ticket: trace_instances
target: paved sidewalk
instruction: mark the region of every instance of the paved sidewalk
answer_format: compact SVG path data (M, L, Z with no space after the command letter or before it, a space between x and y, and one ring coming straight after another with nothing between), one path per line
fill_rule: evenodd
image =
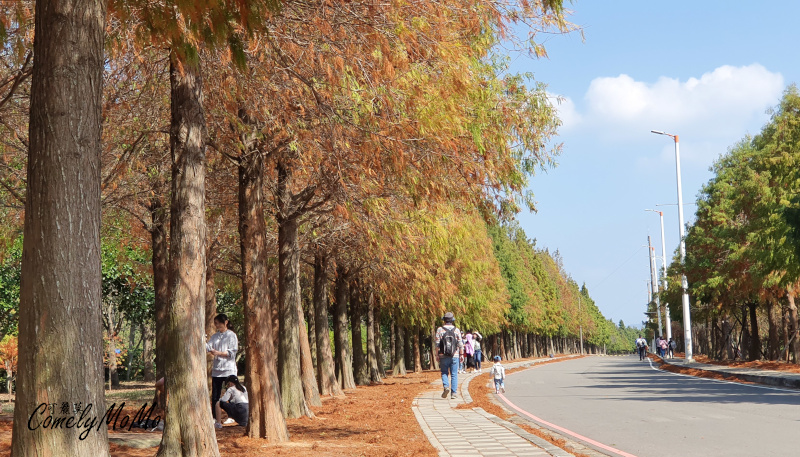
M667 364L705 371L736 376L744 380L765 385L800 389L800 374L796 373L740 367L729 367L711 364L707 364L696 362L687 362L683 359L674 358L670 359L661 359Z
M434 381L430 390L421 394L415 399L413 410L420 425L432 445L437 448L440 456L544 456L565 457L573 455L526 431L517 426L488 413L481 408L467 409L454 409L458 405L471 402L467 389L470 380L479 374L459 374L459 393L456 399L441 399L442 389L441 380ZM552 359L539 359L535 361L528 361L503 364L507 370L523 366L528 366Z

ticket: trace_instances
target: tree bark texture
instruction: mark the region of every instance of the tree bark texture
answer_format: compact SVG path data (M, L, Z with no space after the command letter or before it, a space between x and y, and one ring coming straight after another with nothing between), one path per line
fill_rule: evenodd
M395 359L393 369L392 367L393 376L404 375L407 373L406 368L405 349L404 340L404 330L402 326L396 323L395 328L395 339L394 343L395 351Z
M300 333L298 317L298 307L300 307L299 280L299 265L300 255L298 243L298 221L292 204L291 185L291 172L287 165L280 160L276 166L278 177L278 206L279 210L277 215L279 260L278 285L279 319L280 319L278 361L282 402L285 416L289 418L296 418L304 415L313 416L306 403L303 390L301 363Z
M34 58L31 89L28 155L18 333L20 350L18 362L17 387L11 443L12 457L77 455L97 457L109 455L107 430L93 431L82 440L80 428L28 429L28 419L42 403L69 401L92 405L92 415L104 412L100 228L101 215L100 174L104 34L106 2L98 0L38 0L35 4ZM56 410L54 417L64 416Z
M337 370L337 375L340 387L343 389L353 389L356 387L353 373L352 354L348 340L348 325L347 304L349 293L349 277L344 267L338 266L335 286L336 290L335 303L336 314L334 323L335 327Z
M168 254L167 231L169 214L162 201L159 197L153 197L150 202L149 208L151 219L150 231L152 252L151 261L153 270L154 292L155 336L155 351L156 379L160 379L165 376L165 356L164 351L167 344L166 322L167 318L167 305L169 301L168 274Z
M758 322L756 312L757 303L749 303L750 324L751 328L750 333L751 342L750 353L750 360L752 361L761 359L761 340L759 334Z
M246 154L241 157L239 165L239 228L242 265L242 280L243 308L245 320L246 358L246 381L249 397L249 419L246 434L252 438L264 438L271 442L284 442L290 440L281 403L269 292L268 279L266 228L264 211L263 186L264 165L263 156L252 148L246 138Z
M795 301L795 292L790 286L787 290L789 317L789 329L790 327L789 338L792 344L789 344L790 351L793 355L793 359L796 364L800 360L797 355L800 350L800 331L798 319L798 310Z
M206 238L205 209L205 145L206 129L203 107L202 80L199 63L185 60L173 49L170 54L171 112L170 144L172 159L171 203L170 208L169 302L167 306L166 332L169 336L165 353L165 368L166 406L165 427L157 457L220 456L211 419L211 412L205 399L210 398L206 381L205 320Z
M367 331L367 355L369 371L368 383L380 383L382 380L379 368L378 355L380 350L376 342L380 340L380 326L376 325L375 312L375 305L374 292L370 289L367 295L367 301L366 305L367 311L366 327ZM377 329L377 341L376 339L376 328Z
M298 305L297 309L299 325L299 335L301 363L301 380L305 401L307 405L318 407L322 406L314 369L308 331L306 325L304 315L302 308ZM309 416L314 417L313 412L309 411Z
M365 352L363 346L362 323L362 309L361 292L359 288L358 281L352 281L350 287L350 324L352 336L353 360L354 380L357 385L365 385L369 384Z
M418 327L414 327L410 330L413 334L413 343L412 347L413 357L413 368L415 373L419 373L422 372L422 364L421 343L420 332Z
M320 395L341 396L343 393L336 379L335 365L334 365L329 333L328 300L327 257L318 253L315 257L314 274L314 294L313 298L315 317L315 326L317 354L317 378Z
M383 344L381 326L381 314L380 309L376 307L374 310L374 321L375 345L376 361L380 378L386 378L385 363L385 354L383 348Z
M774 300L770 299L767 303L768 310L768 343L767 356L770 361L776 361L779 356L780 346L779 338L780 318L780 307L776 304Z

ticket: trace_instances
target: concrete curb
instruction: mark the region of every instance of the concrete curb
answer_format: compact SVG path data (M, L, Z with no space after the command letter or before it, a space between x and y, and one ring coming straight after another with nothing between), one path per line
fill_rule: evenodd
M664 363L668 365L687 368L702 371L721 374L725 377L736 377L746 381L769 386L790 388L795 389L800 389L800 374L790 373L783 373L775 371L764 371L758 374L748 370L734 368L709 366L708 364L702 364L694 362L686 363L677 363L655 356Z

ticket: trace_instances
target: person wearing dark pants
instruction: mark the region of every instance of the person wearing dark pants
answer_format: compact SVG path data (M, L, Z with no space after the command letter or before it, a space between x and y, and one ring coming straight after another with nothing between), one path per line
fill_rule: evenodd
M463 348L462 335L459 329L455 327L454 316L452 312L446 312L443 318L444 325L437 329L435 336L435 343L438 349L439 362L442 376L443 390L442 398L447 398L449 394L451 399L455 399L457 395L458 382L459 360Z
M238 350L238 339L235 333L231 329L230 322L225 314L218 314L214 319L214 325L217 331L210 337L206 347L207 352L213 356L212 369L211 373L212 381L211 404L212 408L212 412L221 395L223 385L227 377L232 375L237 376L236 358L236 354Z

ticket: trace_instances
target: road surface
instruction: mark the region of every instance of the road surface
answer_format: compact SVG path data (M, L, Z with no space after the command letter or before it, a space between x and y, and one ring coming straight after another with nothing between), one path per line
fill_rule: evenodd
M782 389L729 383L678 375L655 370L647 361L639 361L637 355L618 357L590 357L544 365L509 375L506 380L506 398L519 408L538 418L605 446L622 451L616 454L595 445L590 446L610 455L646 457L681 456L721 457L746 456L800 456L800 392Z

